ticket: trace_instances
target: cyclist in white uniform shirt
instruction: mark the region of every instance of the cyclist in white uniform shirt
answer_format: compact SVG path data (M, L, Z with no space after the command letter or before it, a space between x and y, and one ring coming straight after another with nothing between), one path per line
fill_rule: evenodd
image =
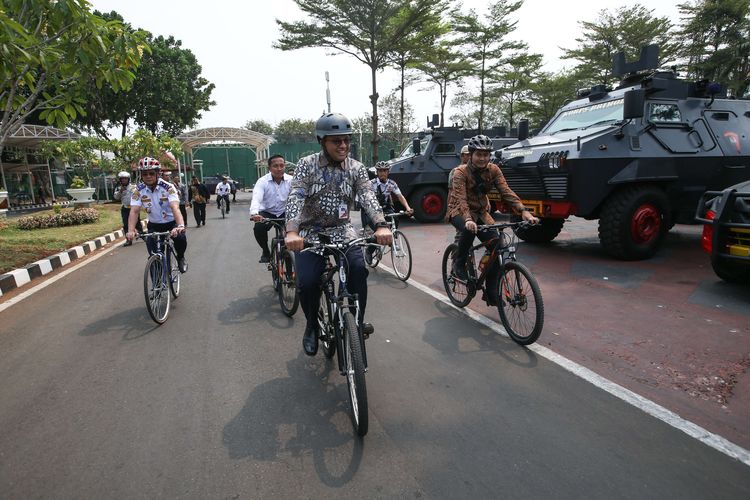
M215 191L217 198L217 209L221 209L220 205L222 197L225 201L226 207L226 212L229 213L230 209L230 204L229 195L231 192L231 186L228 182L227 176L222 176L222 182L217 185Z
M291 189L292 176L285 173L285 161L282 155L273 155L268 160L269 173L261 177L256 183L253 189L252 199L250 209L250 217L255 223L253 230L255 238L262 250L262 255L259 262L267 264L270 260L270 253L268 245L268 233L273 226L269 223L258 222L265 218L285 218L285 205Z
M184 255L187 247L184 222L179 207L179 196L174 185L159 178L160 164L155 158L145 157L139 161L139 169L143 181L137 185L131 197L131 208L126 237L130 242L135 236L135 225L138 219L141 208L146 210L148 217L147 227L149 232L161 232L170 231L173 239L180 271L184 273L187 269ZM152 237L146 241L149 254L154 251L155 242Z

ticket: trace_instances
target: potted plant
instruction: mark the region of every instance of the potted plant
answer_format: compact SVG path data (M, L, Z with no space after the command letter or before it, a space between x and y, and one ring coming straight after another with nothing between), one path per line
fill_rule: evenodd
M67 192L70 196L74 204L89 204L93 202L92 196L96 190L92 187L88 187L86 182L79 176L74 176L68 189Z

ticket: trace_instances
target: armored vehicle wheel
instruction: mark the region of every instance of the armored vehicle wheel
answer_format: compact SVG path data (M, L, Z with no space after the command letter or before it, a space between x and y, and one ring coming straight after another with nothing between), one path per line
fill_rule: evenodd
M659 188L647 186L634 186L616 192L606 201L599 220L599 239L605 250L614 257L626 260L642 260L652 257L660 246L669 226L669 204L666 196Z
M516 233L519 238L530 243L547 243L553 240L560 233L566 219L544 218L540 218L540 222L538 225L516 229Z
M750 284L750 269L748 266L738 265L736 263L719 259L712 259L712 267L716 275L723 280L729 283L746 284Z
M411 195L410 204L414 211L414 215L419 222L439 222L444 219L447 208L447 194L445 189L439 186L426 186L417 190Z

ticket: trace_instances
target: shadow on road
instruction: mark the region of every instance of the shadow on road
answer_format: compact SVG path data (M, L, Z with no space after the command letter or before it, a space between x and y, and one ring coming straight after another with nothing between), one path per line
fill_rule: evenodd
M266 322L273 327L286 330L294 327L294 319L288 317L281 312L277 294L271 286L264 286L258 290L258 296L233 300L226 307L218 313L217 318L223 325L233 325L240 324L255 323L259 321ZM301 309L296 313L302 315Z
M530 350L517 344L510 339L499 335L493 330L474 321L452 306L440 301L434 301L435 307L442 316L428 320L425 325L424 341L431 345L440 352L447 355L464 354L473 354L477 352L494 352L513 364L521 367L534 368L538 363L538 356Z
M287 362L289 377L274 379L258 386L250 393L242 410L223 429L223 443L232 459L238 460L247 458L265 461L283 461L287 455L295 458L311 456L317 474L322 482L331 487L341 487L352 480L359 468L363 452L363 441L354 436L349 416L346 385L333 385L343 380L334 367L334 363L328 362L321 356L309 358L300 352L298 357Z
M94 322L88 325L82 330L78 334L82 336L90 336L118 332L125 332L123 336L123 340L134 340L150 333L159 327L151 319L144 307L139 307L116 313L113 315Z

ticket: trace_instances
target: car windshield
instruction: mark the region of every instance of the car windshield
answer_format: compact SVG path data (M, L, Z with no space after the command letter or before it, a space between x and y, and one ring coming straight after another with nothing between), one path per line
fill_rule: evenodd
M410 141L408 146L402 151L399 157L409 157L414 156L413 145ZM426 136L420 140L420 145L421 153L424 153L426 151L430 141L430 137Z
M596 125L608 123L613 123L622 120L623 116L623 99L617 99L615 100L599 103L584 107L568 110L559 114L556 119L547 126L544 131L545 134L553 134L561 131L582 129Z

